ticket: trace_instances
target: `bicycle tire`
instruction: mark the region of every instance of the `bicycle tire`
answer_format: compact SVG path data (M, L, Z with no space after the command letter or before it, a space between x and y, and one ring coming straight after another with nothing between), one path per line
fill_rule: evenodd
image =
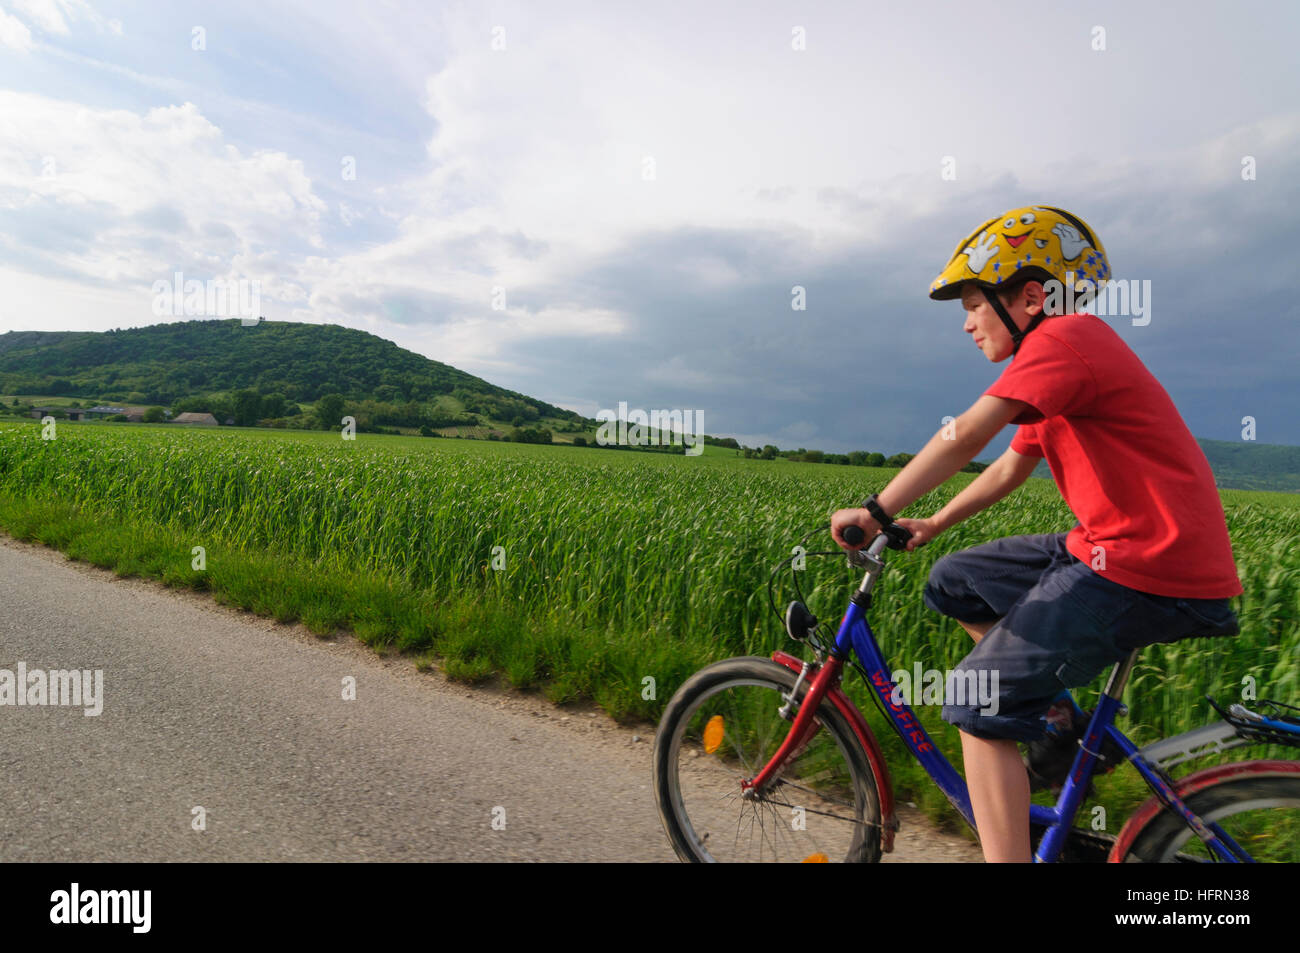
M787 860L825 859L857 863L880 861L880 796L867 757L849 723L831 703L824 699L816 714L820 727L767 792L757 800L742 799L740 781L757 773L786 736L792 720L783 720L778 713L799 674L767 658L750 656L723 660L698 671L681 686L665 708L656 733L652 759L656 805L672 846L681 859L696 862L744 860L759 862ZM723 717L725 745L707 752L701 740L709 711ZM735 836L730 850L722 845L734 826ZM742 748L752 736L754 743L748 758ZM809 679L799 690L798 702L806 696Z
M1261 776L1241 775L1213 784L1183 799L1188 808L1205 820L1217 823L1257 862L1295 862L1300 859L1300 776L1273 775ZM1124 858L1125 862L1209 862L1215 860L1189 826L1177 814L1166 808L1143 829ZM1246 811L1258 811L1248 819L1242 818Z

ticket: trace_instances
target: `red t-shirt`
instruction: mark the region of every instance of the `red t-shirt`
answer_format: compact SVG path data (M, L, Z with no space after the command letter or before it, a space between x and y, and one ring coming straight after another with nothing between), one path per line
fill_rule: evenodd
M1222 504L1207 459L1162 386L1112 328L1095 315L1077 314L1048 318L1026 336L1016 356L985 394L1026 402L1032 408L1011 421L1020 425L1010 447L1019 454L1045 457L1061 493L1080 523L1067 535L1067 548L1073 555L1120 585L1158 595L1194 598L1227 598L1243 593L1234 562Z

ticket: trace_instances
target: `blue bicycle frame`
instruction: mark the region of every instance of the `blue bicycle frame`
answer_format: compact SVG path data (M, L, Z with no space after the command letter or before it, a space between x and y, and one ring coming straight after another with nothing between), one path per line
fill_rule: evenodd
M1126 709L1119 700L1138 653L1134 651L1125 662L1119 663L1112 672L1055 807L1030 805L1030 822L1047 827L1035 855L1035 862L1058 861L1098 759L1103 737L1108 737L1131 761L1161 801L1180 815L1219 860L1227 862L1252 862L1248 854L1216 824L1205 822L1187 807L1164 777L1113 724L1116 715ZM883 566L878 555L885 545L883 536L858 555L856 565L868 566L867 575L845 614L835 640L832 656L846 660L853 651L865 668L871 687L881 698L886 710L911 752L973 830L976 826L965 781L936 747L907 704L893 701L895 684L863 610L870 602L870 591Z

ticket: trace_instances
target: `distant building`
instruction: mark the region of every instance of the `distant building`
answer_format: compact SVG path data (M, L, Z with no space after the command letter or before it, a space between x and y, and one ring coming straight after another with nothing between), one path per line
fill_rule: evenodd
M184 424L208 426L218 426L218 420L210 413L204 413L184 412L176 416L172 422L178 424Z
M67 415L67 419L74 421L79 421L86 412L79 408L59 407L33 407L31 411L31 417L38 419L42 418L48 414L63 413Z
M148 408L135 406L119 407L101 405L84 410L85 416L89 419L100 419L117 415L125 415L129 421L140 422Z

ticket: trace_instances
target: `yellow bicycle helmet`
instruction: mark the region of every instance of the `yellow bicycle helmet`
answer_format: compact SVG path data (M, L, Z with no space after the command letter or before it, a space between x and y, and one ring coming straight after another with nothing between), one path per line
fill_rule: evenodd
M1103 246L1083 220L1065 210L1048 206L1028 206L1008 211L985 222L958 244L947 264L930 286L929 297L938 301L960 297L963 283L973 282L980 287L1010 332L1017 351L1024 336L1044 318L1044 314L1037 315L1023 331L1017 328L993 290L1015 278L1030 277L1043 281L1056 280L1063 286L1072 281L1075 290L1098 289L1110 276L1110 269Z

